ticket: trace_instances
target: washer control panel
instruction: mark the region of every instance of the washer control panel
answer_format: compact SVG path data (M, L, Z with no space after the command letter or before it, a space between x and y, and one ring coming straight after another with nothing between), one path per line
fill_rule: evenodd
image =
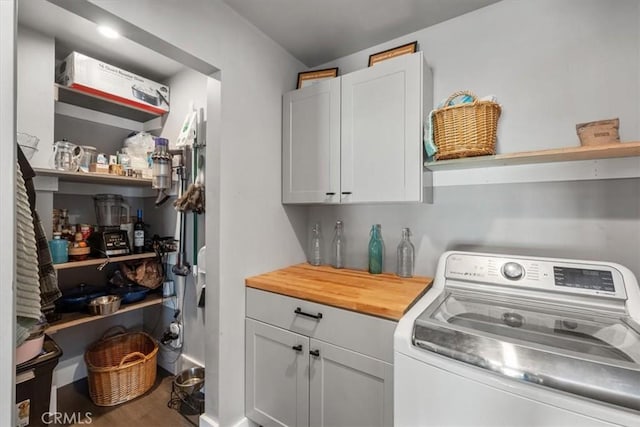
M590 264L583 262L573 262L569 260L559 260L544 258L535 258L495 256L479 254L452 253L446 260L445 278L462 281L533 289L620 299L627 299L622 274L614 267L606 264Z

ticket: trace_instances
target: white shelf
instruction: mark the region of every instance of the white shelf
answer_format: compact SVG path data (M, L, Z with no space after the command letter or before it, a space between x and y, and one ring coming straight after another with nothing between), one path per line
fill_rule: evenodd
M62 182L85 183L115 185L121 185L143 187L151 187L152 179L140 178L107 174L59 171L59 170L39 168L34 168L36 175L56 177Z
M425 163L425 172L424 177L425 187L438 187L510 183L547 182L636 178L640 177L640 142L628 142L586 147L576 147L495 155L431 162Z
M100 319L113 316L151 306L163 304L163 296L155 294L154 295L150 295L140 302L123 305L122 304L119 310L111 314L105 315L92 315L80 312L68 313L63 313L60 320L50 323L48 327L44 330L48 334L53 334L61 330L87 323Z
M145 123L163 115L154 113L144 109L132 106L109 99L103 98L96 95L88 94L79 90L58 84L54 84L54 97L55 101L80 107L89 110L141 123ZM69 114L76 114L72 112Z
M106 262L108 258L92 258L87 260L79 261L71 261L64 263L57 264L53 264L54 270L61 270L66 269L79 268L89 266L100 265ZM115 263L134 260L157 257L155 252L150 252L148 253L136 254L110 257L108 260L109 263Z

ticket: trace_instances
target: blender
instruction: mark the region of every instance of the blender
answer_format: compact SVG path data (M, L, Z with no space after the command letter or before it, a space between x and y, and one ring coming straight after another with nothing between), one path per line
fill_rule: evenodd
M128 219L130 216L130 208L121 195L111 194L97 194L94 199L96 218L99 230L92 233L89 237L88 241L93 255L101 257L109 257L123 255L128 255L131 253L128 235L126 230L121 230L120 227L123 217Z

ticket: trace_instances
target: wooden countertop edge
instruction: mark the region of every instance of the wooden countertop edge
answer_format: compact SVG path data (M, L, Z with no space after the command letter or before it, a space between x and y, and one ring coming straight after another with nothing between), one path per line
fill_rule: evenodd
M387 298L388 304L371 304L361 301L339 298L340 292L326 293L322 282L328 283L339 290L342 287L349 289L356 288L365 293L376 292L376 289L366 284L345 284L340 278L347 276L362 279L365 271L343 269L339 270L325 269L304 264L298 264L284 269L246 278L245 283L246 287L274 293L307 301L322 304L363 314L370 315L394 321L398 321L428 290L433 283L433 279L429 277L416 277L409 279L404 279L388 274L377 276L365 277L368 282L385 282L385 286L400 287L409 280L414 288L418 286L421 288L409 303L401 301L395 303L393 297ZM321 281L310 277L300 277L296 273L304 273L305 269L316 275L328 276ZM281 284L284 279L295 279L300 286L303 282L305 286L294 287ZM269 279L269 275L278 277L280 279ZM397 298L406 301L407 296Z

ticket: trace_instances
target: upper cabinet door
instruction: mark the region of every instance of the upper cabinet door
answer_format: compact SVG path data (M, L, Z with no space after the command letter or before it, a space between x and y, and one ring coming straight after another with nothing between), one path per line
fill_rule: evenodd
M348 203L421 201L422 195L422 79L422 52L401 56L378 63L371 67L342 76L341 177L341 203Z
M282 203L338 203L340 199L340 77L318 82L310 86L283 95L283 104Z

